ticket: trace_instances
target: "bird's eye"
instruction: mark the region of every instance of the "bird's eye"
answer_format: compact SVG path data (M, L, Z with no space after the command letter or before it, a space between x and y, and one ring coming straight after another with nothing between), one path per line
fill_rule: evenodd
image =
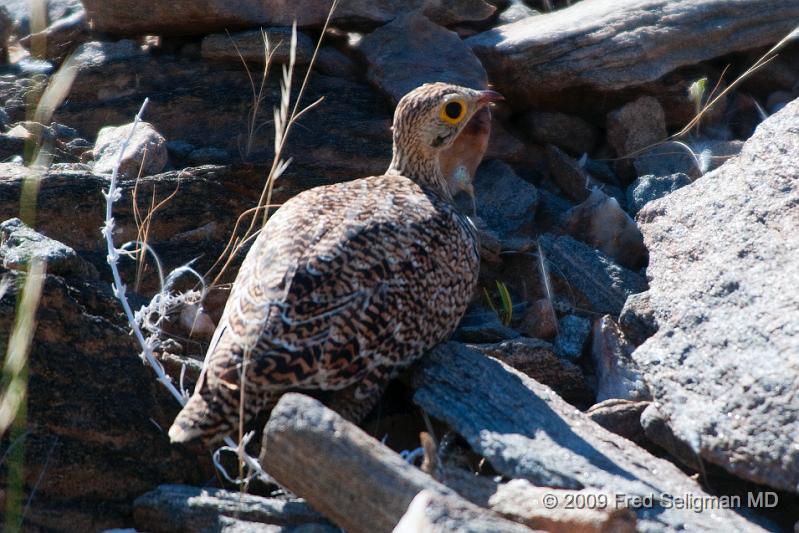
M449 102L442 106L440 113L440 118L446 122L453 125L456 124L462 120L466 111L466 106L461 100L457 99Z

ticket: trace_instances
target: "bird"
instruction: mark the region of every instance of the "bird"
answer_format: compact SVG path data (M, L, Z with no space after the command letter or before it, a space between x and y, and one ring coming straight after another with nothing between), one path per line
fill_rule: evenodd
M198 440L212 446L275 405L281 394L291 390L333 391L329 406L357 424L375 407L389 381L454 332L472 297L479 275L479 245L475 226L454 206L452 190L459 186L441 172L441 154L453 145L474 116L503 97L498 93L439 82L421 85L404 96L396 106L392 128L393 146L391 162L384 174L309 189L291 198L272 214L246 255L208 349L196 388L167 432L173 444Z

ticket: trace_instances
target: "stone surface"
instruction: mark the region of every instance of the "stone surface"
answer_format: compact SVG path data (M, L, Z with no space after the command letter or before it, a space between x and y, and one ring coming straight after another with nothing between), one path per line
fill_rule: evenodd
M511 0L510 4L500 14L497 20L498 25L508 24L529 18L540 14L539 12L525 4L522 0ZM528 21L528 23L534 23L534 21Z
M267 123L252 134L248 123L253 104L252 87L240 61L210 65L207 61L167 53L155 55L144 52L131 40L112 43L91 42L80 46L79 71L66 102L55 112L55 121L71 125L85 138L93 140L100 129L110 124L125 124L136 114L146 96L150 99L145 117L167 140L182 140L198 149L212 147L226 150L235 163L244 161L256 165L271 165L274 148L274 129L271 123L273 106L280 102L279 69L275 69L265 86L256 118L258 124ZM313 73L300 106L310 104L324 95L324 101L303 116L290 132L283 156L293 160L282 177L284 184L295 182L318 185L382 173L388 167L391 157L391 107L365 82ZM291 97L296 98L298 89L297 71Z
M0 224L0 256L2 256L2 265L5 269L26 271L32 260L46 262L46 272L64 277L81 277L89 279L97 279L99 275L95 267L76 254L75 250L59 242L49 238L33 230L17 218L12 218Z
M581 202L588 197L592 189L602 187L575 159L565 153L554 145L546 145L546 153L548 166L552 179L567 197L576 202Z
M501 322L494 311L486 308L477 308L475 309L470 309L461 321L452 338L457 341L469 343L493 343L515 338L520 336L519 332Z
M775 43L793 30L799 14L799 1L792 0L776 3L766 0L754 0L742 11L736 0L679 0L665 3L661 0L632 0L621 3L615 0L594 0L588 3L579 3L535 18L497 27L469 38L467 42L481 59L499 91L518 101L533 102L542 96L585 87L601 91L616 90L653 81L680 66L693 64L738 50L745 50Z
M626 192L627 198L627 206L631 215L635 215L648 203L668 195L678 189L691 184L693 182L686 174L680 173L662 176L648 175L639 177L628 187Z
M579 117L562 113L556 113L536 111L531 111L522 115L519 120L519 128L524 131L531 141L541 144L551 144L572 154L578 156L593 150L597 140L597 134L594 128L584 120Z
M604 428L616 434L641 445L648 444L640 420L642 412L648 407L649 401L635 401L616 399L607 399L592 406L586 413L592 420Z
M552 304L548 299L540 299L533 302L523 315L520 324L516 327L521 333L530 337L547 340L552 340L555 336L557 332L557 321Z
M479 167L474 181L474 186L477 210L477 214L488 226L492 230L504 238L521 234L528 234L532 231L538 197L536 187L518 176L508 164L498 160L492 160L484 163Z
M547 387L504 364L458 343L443 343L423 358L413 380L417 389L413 400L432 416L446 423L465 438L474 451L485 457L492 467L505 476L526 479L538 486L576 489L591 488L614 494L647 496L660 494L708 496L697 484L669 462L655 457L624 438L615 435L591 421L589 417L562 400ZM677 530L698 531L740 530L745 531L764 531L730 509L716 509L711 513L698 513L690 509L663 506L653 497L652 506L636 507L639 530L645 532Z
M697 182L645 207L637 216L651 255L647 272L650 282L649 299L659 331L632 354L644 373L660 413L655 417L669 426L678 441L688 446L700 459L720 466L739 477L796 493L799 482L799 452L795 437L799 432L799 320L796 288L799 283L799 160L794 156L799 150L799 101L795 101L760 125L739 156Z
M567 236L555 237L546 233L538 239L547 262L550 276L563 278L568 285L568 292L562 296L571 297L576 304L582 304L593 311L618 316L628 296L646 290L646 281L636 273L622 267L614 262L605 254Z
M663 109L658 101L650 96L643 96L608 114L606 124L608 142L618 157L624 157L666 139L667 133Z
M657 324L651 302L649 291L639 293L630 295L625 302L620 314L618 322L620 327L628 340L637 346L641 344L657 331Z
M99 132L93 149L95 160L93 171L98 174L110 174L119 160L119 174L128 178L133 178L139 175L146 176L160 173L164 169L168 158L166 140L152 125L146 122L141 122L136 125L131 138L133 123L115 127L111 126L103 128ZM121 161L119 157L124 145L124 151Z
M422 14L412 13L397 18L366 36L358 45L358 49L364 56L368 65L367 74L370 81L391 97L395 103L408 92L425 83L441 81L477 89L486 88L487 77L483 67L467 45L462 42L458 35L432 22Z
M597 377L597 384L596 401L601 402L608 399L641 400L650 400L651 396L642 374L630 356L635 348L627 339L611 316L605 315L595 322L593 326L591 354Z
M653 175L658 176L669 176L679 173L683 173L694 179L698 178L703 172L699 154L695 153L690 147L682 143L671 141L653 147L642 152L633 159L633 165L637 176Z
M551 388L567 401L573 403L592 402L593 395L587 385L579 367L568 361L556 356L553 345L542 340L523 337L519 337L514 339L492 344L476 344L468 346L497 359L545 385Z
M566 315L558 321L558 333L555 339L554 344L555 353L560 357L570 360L576 360L581 356L591 332L591 322L587 319L574 315Z
M274 0L267 3L259 0L246 0L234 3L223 0L204 0L200 2L154 3L145 5L131 0L85 0L86 10L97 31L117 35L191 35L264 26L289 26L296 20L299 27L321 27L327 18L331 3L327 0ZM386 23L407 12L420 11L438 24L449 25L461 22L486 20L496 9L482 0L413 0L399 3L389 0L355 0L340 3L333 15L331 23L336 27L371 28Z
M79 278L66 279L56 275L47 275L37 315L37 327L28 362L27 432L21 445L25 448L23 502L31 497L22 529L34 531L97 531L131 524L132 499L160 483L201 483L213 476L207 454L198 454L171 446L165 431L177 413L178 404L156 381L152 372L142 364L117 301L111 296L108 284ZM11 332L15 319L15 290L11 290L0 301L0 331ZM21 284L20 275L12 271L4 275L12 277L12 288ZM7 433L0 441L0 448L8 451L9 439ZM0 473L0 485L8 487L5 467Z
M574 237L602 251L621 265L636 271L645 264L647 259L647 251L641 234L636 224L622 208L616 199L608 196L600 190L594 189L586 200L565 214L564 223L567 232Z
M291 28L281 27L272 27L262 29L231 33L225 33L211 34L204 37L201 44L201 54L204 59L215 61L222 61L239 62L243 60L251 63L264 64L266 56L264 34L269 43L272 63L281 64L289 64L292 32ZM305 65L309 63L314 52L315 44L313 40L302 32L297 32L297 38L295 52L295 65Z
M298 499L288 499L266 498L248 494L212 488L202 488L183 485L162 485L134 500L133 521L139 530L152 532L191 531L228 531L230 527L225 527L225 518L235 518L250 528L266 524L280 527L278 531L294 531L299 527L315 525L319 527L318 531L337 531L331 524L305 502Z

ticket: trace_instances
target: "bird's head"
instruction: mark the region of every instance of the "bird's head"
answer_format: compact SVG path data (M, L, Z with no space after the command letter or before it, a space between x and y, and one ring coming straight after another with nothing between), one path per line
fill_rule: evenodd
M405 95L399 102L395 111L393 125L394 153L389 173L401 174L422 184L448 191L439 163L439 154L452 145L473 117L492 102L503 100L499 93L489 90L477 90L440 82L423 85Z

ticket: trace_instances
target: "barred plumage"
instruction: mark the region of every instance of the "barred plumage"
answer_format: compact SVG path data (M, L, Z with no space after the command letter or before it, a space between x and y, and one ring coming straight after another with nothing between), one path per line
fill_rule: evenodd
M477 281L479 265L478 243L472 223L453 207L450 187L439 165L439 153L451 145L472 116L500 96L496 93L438 83L421 86L400 100L394 118L394 157L386 174L308 190L289 200L271 217L244 260L209 350L197 389L168 432L173 443L200 438L212 444L238 427L240 398L244 397L245 422L272 405L287 389L351 390L346 400L334 405L356 422L372 408L386 383L405 367L452 333L465 311Z

